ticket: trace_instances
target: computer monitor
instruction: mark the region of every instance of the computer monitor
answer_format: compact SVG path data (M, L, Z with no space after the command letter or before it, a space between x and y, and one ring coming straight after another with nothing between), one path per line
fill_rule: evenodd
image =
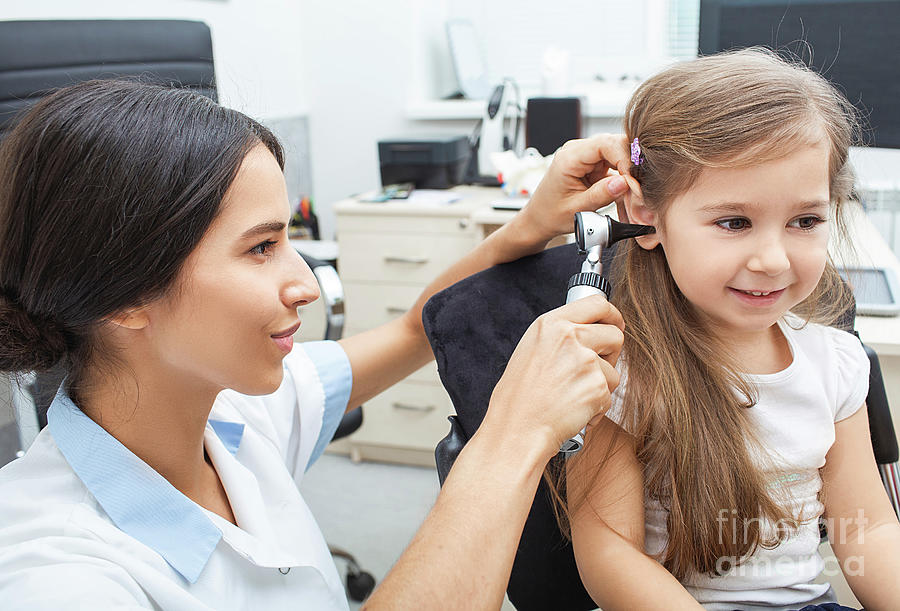
M699 48L700 54L710 54L724 50L761 45L801 57L838 87L861 110L867 129L866 144L877 147L900 148L900 0L700 0ZM810 62L807 43L813 52Z

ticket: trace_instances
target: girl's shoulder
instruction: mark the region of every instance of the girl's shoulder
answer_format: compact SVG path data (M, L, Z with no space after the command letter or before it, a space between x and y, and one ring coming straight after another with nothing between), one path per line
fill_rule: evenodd
M855 412L864 402L868 392L869 370L870 366L869 359L861 342L855 335L844 330L812 322L807 322L792 314L786 315L781 327L792 346L796 358L803 358L812 366L805 369L812 373L827 393L835 421L841 420Z
M834 327L814 322L807 321L792 313L786 313L780 325L783 332L791 343L796 343L810 355L822 358L836 356L839 362L849 361L869 361L860 341L853 333Z

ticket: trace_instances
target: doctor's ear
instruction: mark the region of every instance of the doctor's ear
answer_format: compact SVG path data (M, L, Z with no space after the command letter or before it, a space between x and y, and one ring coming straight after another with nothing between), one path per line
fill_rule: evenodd
M624 197L624 207L627 214L627 218L630 223L649 225L657 227L660 215L646 207L638 187L637 191L632 189L627 192ZM639 245L646 250L651 250L657 246L660 242L659 233L647 235L635 238Z
M133 330L139 330L149 326L149 316L145 308L138 307L122 311L107 318L107 322L116 327Z

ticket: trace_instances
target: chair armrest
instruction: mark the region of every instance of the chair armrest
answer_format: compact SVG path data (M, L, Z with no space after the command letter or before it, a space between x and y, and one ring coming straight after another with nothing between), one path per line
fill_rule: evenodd
M300 252L302 257L312 270L317 279L326 316L326 328L324 340L336 340L342 337L345 322L344 317L344 293L342 284L336 270L331 264Z
M878 357L874 350L863 344L870 361L869 390L866 400L870 431L875 456L877 464L886 464L898 462L898 445L893 425L882 374Z
M447 418L450 422L450 433L438 443L435 449L435 457L439 480L442 487L456 459L468 440L456 416L451 415Z

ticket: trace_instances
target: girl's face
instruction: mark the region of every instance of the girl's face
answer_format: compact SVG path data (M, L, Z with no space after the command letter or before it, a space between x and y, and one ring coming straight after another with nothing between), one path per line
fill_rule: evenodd
M783 158L751 167L706 169L692 187L669 204L659 226L653 213L632 203L628 216L658 226L657 234L640 239L646 249L662 244L673 277L682 293L707 319L721 339L753 340L772 326L780 316L809 296L817 285L825 267L830 223L828 148L823 144L795 149Z
M316 299L319 294L318 285L310 269L288 242L287 227L290 220L290 207L283 175L274 157L261 143L248 153L225 197L219 214L187 261L178 278L176 295L147 306L148 326L153 350L165 366L215 388L230 388L246 394L264 394L272 392L280 385L283 376L282 361L292 345L290 336L299 322L297 307Z

